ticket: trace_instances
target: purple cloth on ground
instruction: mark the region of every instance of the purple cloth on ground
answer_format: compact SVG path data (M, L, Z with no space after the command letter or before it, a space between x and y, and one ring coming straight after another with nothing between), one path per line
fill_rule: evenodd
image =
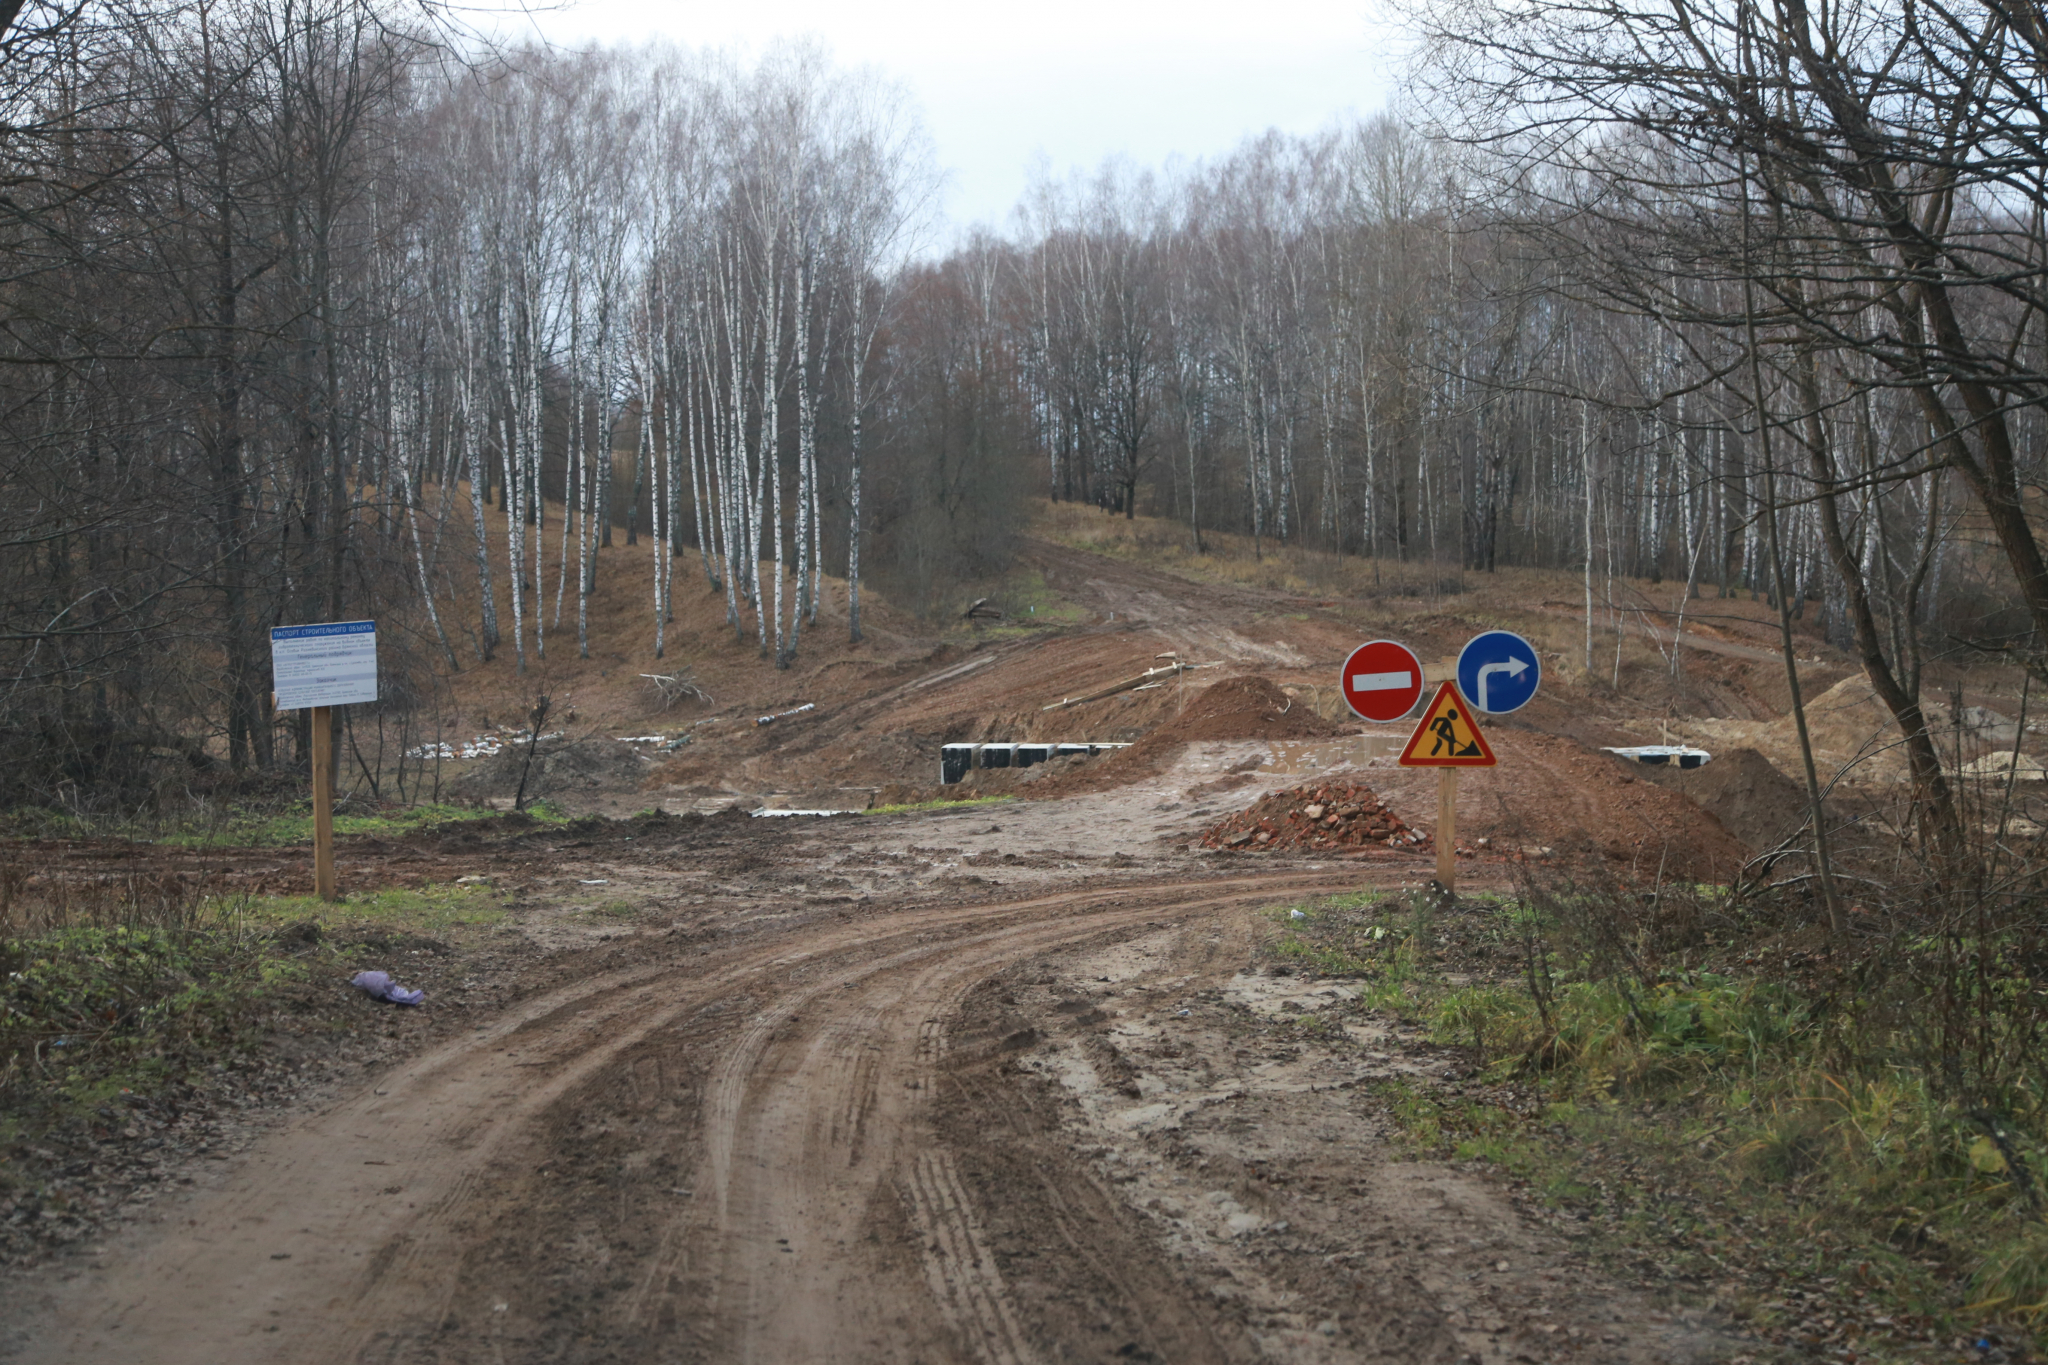
M365 971L357 974L349 984L377 998L397 1004L410 1006L422 1003L424 996L423 990L403 988L395 984L388 973L381 971Z

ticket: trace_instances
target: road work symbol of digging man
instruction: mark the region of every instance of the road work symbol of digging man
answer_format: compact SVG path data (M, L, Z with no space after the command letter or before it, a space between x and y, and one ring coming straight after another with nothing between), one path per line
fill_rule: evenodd
M1496 758L1477 722L1472 710L1454 683L1446 681L1437 689L1398 761L1400 766L1445 768L1495 766Z
M1429 729L1436 737L1431 747L1429 756L1466 757L1479 755L1477 743L1461 742L1458 732L1459 711L1454 707L1429 722Z

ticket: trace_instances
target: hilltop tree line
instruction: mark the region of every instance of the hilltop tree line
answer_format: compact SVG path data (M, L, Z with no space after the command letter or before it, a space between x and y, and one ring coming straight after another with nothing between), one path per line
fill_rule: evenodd
M952 583L1000 571L1024 495L1178 519L1196 550L1208 535L1441 567L1568 566L1584 576L1588 634L1617 574L1682 580L1692 592L1756 591L1859 650L1910 735L1926 631L1947 603L1978 644L2029 655L2048 607L2029 496L2041 473L2040 155L2021 111L2042 71L2024 22L1992 7L1914 27L1871 11L1702 9L1682 23L1624 6L1458 5L1429 18L1432 127L1383 116L1300 138L1273 134L1170 177L1122 165L1033 187L1007 227L924 252L937 176L900 93L799 46L750 65L676 50L478 52L440 12L348 0L209 0L154 12L28 6L6 35L0 449L6 729L40 800L184 761L257 771L295 757L302 736L269 714L267 628L369 614L391 622L398 709L419 680L505 654L522 670L556 650L586 652L597 573L647 575L646 651L667 655L679 563L721 599L734 636L787 667L819 624L829 576L847 585L831 619L858 640L868 579L911 608L942 606ZM1941 776L1914 755L1934 809Z

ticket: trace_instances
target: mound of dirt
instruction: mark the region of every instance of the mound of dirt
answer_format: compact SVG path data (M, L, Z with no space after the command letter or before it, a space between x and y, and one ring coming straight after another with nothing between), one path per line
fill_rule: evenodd
M1204 847L1237 851L1307 850L1314 851L1372 846L1420 850L1433 849L1432 837L1408 827L1370 788L1358 785L1326 784L1271 793L1246 810L1220 820L1199 837Z
M1750 855L1747 846L1682 791L1665 789L1649 776L1662 770L1626 762L1561 737L1508 726L1490 735L1500 766L1462 773L1459 787L1460 837L1505 850L1553 849L1546 861L1593 869L1631 884L1652 884L1660 879L1719 880L1731 874ZM1390 798L1413 810L1424 810L1438 779L1427 769L1396 769L1379 783Z
M1826 783L1842 772L1841 786L1880 790L1897 787L1909 780L1905 750L1899 743L1899 727L1865 675L1858 671L1808 700L1806 707L1808 730L1820 776ZM1720 753L1753 748L1802 790L1803 763L1795 720L1789 713L1764 721L1717 718L1684 718L1637 724L1638 734L1667 726L1672 738ZM1964 707L1959 717L1947 703L1928 695L1921 702L1927 724L1941 738L1944 749L1959 738L1965 758L2010 747L2018 732L2014 720L1982 706Z
M533 758L525 789L528 799L610 790L638 790L652 766L651 761L607 736L567 741L544 739ZM524 746L506 745L498 754L475 765L445 789L458 801L480 802L495 797L510 797L517 793L528 755Z
M1718 753L1701 767L1689 770L1633 764L1617 759L1629 773L1686 795L1696 804L1717 818L1726 829L1754 852L1772 848L1803 824L1808 816L1808 801L1803 786L1777 769L1765 756L1753 748L1738 748Z
M1181 714L1148 734L1143 742L1182 743L1211 740L1296 739L1330 737L1343 732L1340 726L1319 716L1312 708L1292 697L1269 679L1258 675L1225 678L1196 694Z
M1058 796L1106 790L1157 775L1168 767L1186 744L1205 741L1325 738L1345 733L1342 727L1317 715L1309 705L1290 696L1268 678L1257 676L1226 677L1195 694L1179 714L1153 728L1130 747L1067 773L1033 782L1026 794L1034 798Z

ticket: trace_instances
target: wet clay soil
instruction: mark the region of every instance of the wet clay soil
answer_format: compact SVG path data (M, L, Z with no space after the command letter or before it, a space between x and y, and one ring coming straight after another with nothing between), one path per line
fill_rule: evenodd
M1601 1277L1568 1244L1526 1220L1477 1173L1401 1160L1373 1094L1376 1078L1453 1076L1465 1062L1358 1012L1352 986L1262 972L1263 910L1295 898L1424 879L1427 857L1252 862L1190 847L1201 828L1293 780L1258 770L1261 745L1190 742L1164 772L1111 793L910 815L833 820L666 817L538 829L507 821L386 851L400 873L490 875L515 898L514 930L553 964L501 1007L466 1010L404 1058L336 1088L145 1207L94 1249L15 1277L0 1295L0 1353L25 1362L1056 1361L1656 1361L1731 1358L1736 1344ZM632 918L592 913L597 896L634 906ZM1497 885L1502 869L1475 861L1470 886ZM89 849L51 847L48 857L90 866ZM1311 1042L1294 1020L1328 1017Z

